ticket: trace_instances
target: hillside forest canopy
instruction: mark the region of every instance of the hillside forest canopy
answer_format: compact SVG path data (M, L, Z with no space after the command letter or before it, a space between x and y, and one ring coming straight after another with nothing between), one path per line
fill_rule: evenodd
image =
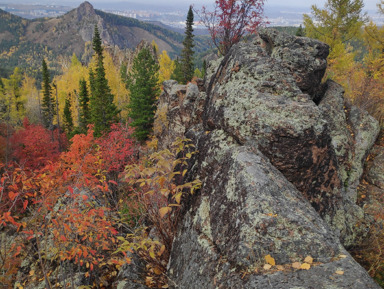
M55 284L74 289L70 276L81 275L88 284L82 288L106 288L115 281L120 268L131 262L133 253L145 261L145 284L151 288L167 288L166 267L184 199L199 190L201 183L198 179L186 181L188 162L197 152L187 139L175 139L168 149L159 148L154 133L168 117L160 114L155 120L158 99L165 80L176 79L180 84L196 83L205 76L207 61L225 56L236 42L250 39L260 26L268 24L263 15L264 0L216 0L214 11L189 9L184 36L123 17L116 17L100 11L96 14L106 20L110 27L129 24L153 30L159 42L171 38L170 51L160 50L157 41L142 42L135 48L126 50L106 45L101 36L103 27L91 24L92 40L85 44L84 52L70 51L70 47L55 51L43 43L25 41L25 28L32 34L49 28L44 19L34 20L32 25L26 20L1 11L0 32L14 36L1 41L0 84L0 288L21 288L42 280L47 288L54 288ZM332 79L344 86L346 98L353 104L366 110L384 125L384 27L378 26L363 12L364 4L362 0L327 0L324 9L312 5L312 14L304 16L303 27L284 29L298 35L319 39L329 45L328 68L323 80ZM358 248L353 248L352 253L378 283L384 286L384 230L375 227L370 237ZM203 19L211 34L212 48L202 45L205 41L193 36L194 19L197 15ZM30 256L30 271L22 273L18 272L24 261ZM384 0L378 3L378 13L384 14ZM377 220L384 220L384 212L377 212ZM25 59L21 67L15 65L18 58ZM223 20L232 18L237 22L227 23ZM151 238L149 232L156 232L156 238Z

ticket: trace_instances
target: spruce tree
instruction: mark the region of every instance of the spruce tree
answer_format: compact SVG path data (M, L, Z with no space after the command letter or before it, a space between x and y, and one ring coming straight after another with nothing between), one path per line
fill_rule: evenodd
M296 36L303 37L305 36L305 32L304 29L301 24L300 25L297 30L295 34Z
M118 121L118 115L119 111L113 102L114 97L109 86L106 78L104 65L103 62L103 48L101 44L101 40L99 32L96 25L95 30L93 41L93 48L96 54L97 61L97 65L93 80L90 80L91 84L91 88L92 94L90 100L91 121L94 125L94 134L97 138L109 130L111 124ZM91 77L91 71L90 74Z
M95 94L95 75L91 67L89 70L89 74L90 90L90 94L91 96Z
M194 74L194 63L193 56L194 52L193 50L194 44L193 40L194 36L193 32L194 16L191 5L188 12L186 21L185 36L183 43L183 49L181 53L181 60L183 76L183 80L182 83L186 83L192 79Z
M205 78L207 66L207 63L205 59L204 58L202 70L201 72L202 74L202 78Z
M73 120L71 110L71 106L70 95L69 97L65 99L64 114L64 128L67 134L67 135L71 135L73 130Z
M174 61L175 67L171 75L171 79L175 80L179 83L181 84L184 83L183 70L182 64L178 58Z
M50 81L50 76L47 65L45 60L43 58L42 65L42 73L43 83L42 88L43 92L42 109L43 122L45 127L49 129L52 129L53 125L53 120L55 113L54 101L52 93L52 89Z
M90 123L91 118L89 106L89 95L86 81L82 78L79 82L80 89L79 96L79 128L82 133L86 133L88 124Z
M159 66L148 48L143 48L138 54L133 61L132 71L129 74L130 79L129 83L130 97L130 101L128 105L129 112L128 114L132 121L130 125L135 128L134 136L140 141L146 140L152 131L156 106L156 100L160 92L158 81L158 76Z

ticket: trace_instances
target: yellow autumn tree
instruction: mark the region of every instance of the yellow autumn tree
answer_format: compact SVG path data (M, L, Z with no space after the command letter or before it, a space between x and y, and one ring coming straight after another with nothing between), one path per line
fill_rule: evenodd
M159 67L160 65L159 74L159 83L160 85L164 82L163 81L171 79L171 76L175 68L175 64L174 61L172 61L165 50L163 50L161 55L159 57Z
M129 92L127 89L120 76L120 70L114 63L112 58L110 54L104 51L104 64L106 75L111 91L114 96L114 102L117 107L121 112L121 117L126 119L127 115L127 110L126 108L129 101Z
M25 104L26 100L24 95L22 95L21 90L22 83L23 77L19 68L16 66L12 75L7 79L3 79L4 89L4 95L5 105L7 112L7 120L13 125L21 125L23 119L25 115Z
M36 85L36 80L33 78L25 74L22 82L21 91L21 95L26 99L25 106L25 113L26 117L28 117L30 123L39 123L41 122L41 118L40 103L39 94Z
M366 14L362 12L364 5L363 0L347 0L343 1L335 0L327 0L323 9L318 8L315 4L311 8L311 15L304 15L304 24L307 37L318 39L326 43L330 46L330 54L328 58L328 66L327 77L333 78L337 81L343 82L347 71L353 68L355 56L355 53L349 43L353 39L359 38L361 34L361 28L367 20Z
M78 123L78 109L77 111L78 104L79 82L80 79L88 79L88 71L87 67L83 66L75 54L72 55L70 67L63 68L63 74L55 77L54 82L57 87L57 90L59 102L59 111L60 119L63 119L63 113L65 104L65 100L68 98L70 100L71 104L72 111L71 111L74 123L77 127ZM56 94L55 88L52 93Z

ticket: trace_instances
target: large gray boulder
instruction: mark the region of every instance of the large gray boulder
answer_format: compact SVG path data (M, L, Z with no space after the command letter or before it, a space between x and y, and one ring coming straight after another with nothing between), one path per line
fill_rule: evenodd
M364 112L350 105L346 110L342 91L338 85L330 82L322 86L321 81L325 71L328 46L318 41L280 34L273 30L260 30L259 36L233 47L228 55L209 64L204 88L182 86L174 82L167 82L159 101L166 124L158 135L187 136L195 144L198 151L187 177L191 179L199 178L203 184L201 191L185 202L185 213L174 242L169 263L170 283L179 288L260 288L264 286L276 288L379 288L363 269L349 255L343 247L355 244L365 231L363 210L356 205L356 188L360 180L365 157L378 134L378 123ZM294 269L291 265L295 262L302 262L307 255L313 257L315 262L309 271ZM263 269L266 255L272 256L278 265L267 270Z

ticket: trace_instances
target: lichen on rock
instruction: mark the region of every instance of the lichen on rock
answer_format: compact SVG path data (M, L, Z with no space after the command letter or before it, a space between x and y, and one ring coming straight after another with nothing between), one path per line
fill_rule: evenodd
M181 86L174 82L165 83L164 92L159 101L160 107L166 107L168 125L159 135L161 144L164 135L185 136L192 140L198 150L187 177L192 179L199 178L203 184L201 190L186 202L182 219L173 246L169 263L170 278L177 288L260 288L267 285L276 288L342 288L379 288L363 269L350 257L343 246L354 245L366 228L355 224L364 224L364 211L356 205L357 185L361 177L365 157L377 136L378 123L366 113L348 104L343 97L343 90L335 83L320 84L326 68L326 60L329 50L327 45L315 40L286 35L270 29L261 29L259 35L233 47L225 57L209 62L204 86ZM312 256L317 262L309 271L289 268L291 262L302 262L306 256ZM262 269L267 255L271 255L280 267L269 272ZM342 275L335 274L341 267L346 273Z

